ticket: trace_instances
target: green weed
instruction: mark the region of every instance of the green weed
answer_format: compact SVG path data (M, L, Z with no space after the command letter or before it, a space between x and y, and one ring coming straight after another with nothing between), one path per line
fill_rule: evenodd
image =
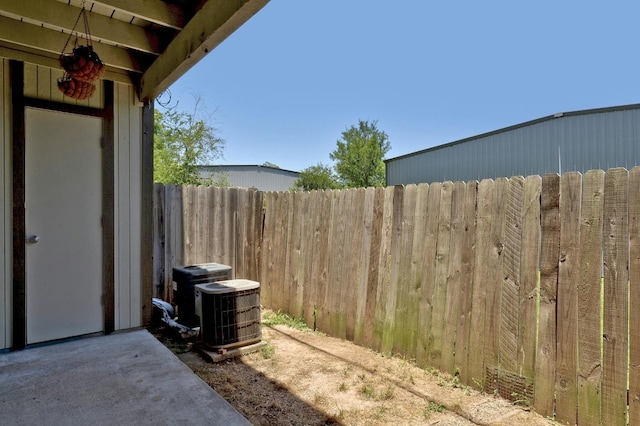
M261 347L261 353L264 359L271 359L273 356L275 352L275 347L270 344Z
M283 325L299 330L304 331L310 330L306 324L303 318L294 318L290 315L279 310L275 312L271 311L265 311L262 317L262 324L266 326Z

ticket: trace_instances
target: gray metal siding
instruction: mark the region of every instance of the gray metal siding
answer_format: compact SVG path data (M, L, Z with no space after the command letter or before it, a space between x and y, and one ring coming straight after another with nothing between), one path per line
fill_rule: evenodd
M640 108L624 108L618 110L608 109L601 112L573 113L556 118L541 119L531 124L500 131L408 155L386 161L387 175L387 185L429 182L481 180L487 178L535 175L573 171L585 172L592 169L607 169L617 167L631 168L640 164Z
M262 191L288 191L299 177L299 173L291 171L264 166L248 165L241 165L239 166L200 166L201 174L204 178L219 176L225 176L231 187L250 188L255 188Z

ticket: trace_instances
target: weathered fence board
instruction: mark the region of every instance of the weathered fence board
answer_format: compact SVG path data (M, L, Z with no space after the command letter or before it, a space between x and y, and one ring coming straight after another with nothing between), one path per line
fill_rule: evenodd
M444 326L446 311L447 280L448 264L450 252L451 232L451 218L452 210L453 182L444 182L442 186L440 205L440 209L438 217L438 233L436 247L434 283L432 311L430 328L431 332L429 340L430 345L429 350L429 365L439 369L442 363L442 352L444 349Z
M297 193L165 185L154 185L154 281L156 295L172 302L172 267L191 263L214 262L232 265L235 278L249 278L261 282L261 303L266 307L287 312L323 332L387 353L399 354L426 366L459 375L459 381L534 407L536 411L564 423L586 425L640 423L640 271L640 167L631 170L588 171L583 178L577 173L453 183L449 182L391 187Z
M165 189L163 185L159 184L154 184L153 207L153 234L154 238L153 251L153 271L154 297L158 297L166 300L167 298L164 292L167 281L165 278L166 271L165 267L166 245L166 240L167 236L165 230L168 228L165 222L166 219L164 210L166 205L165 194Z
M381 345L381 353L389 354L393 352L394 335L396 330L396 312L398 287L400 256L397 255L400 251L402 240L402 218L404 207L404 188L397 184L393 189L390 243L390 250L388 263L389 271L389 277L387 281L385 299L385 315Z
M332 241L330 245L330 249L332 253L329 274L329 283L333 284L330 292L330 325L331 335L341 338L346 338L346 313L344 309L347 282L346 281L345 273L348 254L346 248L348 238L347 221L350 221L350 212L347 195L349 191L342 190L334 193L334 200L332 212L333 221L335 225L332 229Z
M402 210L399 227L400 235L398 242L398 262L393 264L396 268L391 274L397 277L396 309L395 310L392 352L413 358L414 345L412 335L416 327L408 327L409 315L409 308L411 304L411 285L410 275L415 226L415 208L417 201L417 185L408 185L403 189Z
M358 269L357 280L354 284L356 287L356 305L353 343L363 346L370 346L371 342L367 337L366 330L370 329L367 315L371 310L371 300L369 274L371 257L370 253L373 249L373 224L375 188L367 188L362 190L362 221L359 252L357 256L353 256L358 259L359 265Z
M603 393L602 414L603 425L626 425L627 403L627 382L628 366L627 362L628 328L628 255L629 243L627 207L628 185L628 171L624 169L614 169L607 171L605 177L604 210L604 300L603 345L604 363L602 389Z
M504 247L503 239L504 223L506 216L506 210L509 182L506 178L499 178L494 183L494 188L492 204L492 219L489 239L491 243L490 253L486 264L478 265L487 269L483 275L486 279L486 297L485 342L485 388L491 392L500 391L497 373L499 369L500 338L501 286L503 279L502 266ZM489 375L489 371L496 374Z
M326 306L328 302L327 293L330 289L329 273L328 273L330 250L330 243L331 216L333 200L332 191L322 191L322 211L319 229L320 229L320 238L322 243L319 250L318 262L319 264L319 279L317 289L316 303L317 309L316 308L317 321L316 325L318 330L325 332L329 330L329 319Z
M577 289L578 323L578 411L577 424L584 424L595 425L600 424L601 412L601 376L602 372L601 349L602 334L601 329L601 294L603 223L604 179L605 172L601 171L588 171L584 177L580 234L581 238L580 263L580 276Z
M491 238L487 237L491 235L494 184L492 180L484 179L479 184L477 190L476 237L475 260L475 267L473 273L473 290L472 309L469 321L469 349L472 354L468 359L468 383L472 383L483 390L485 373L485 345L487 341L485 331L487 288L490 281L491 271L489 265L493 264L492 259L499 256L493 248Z
M462 249L460 277L462 293L460 299L460 305L458 309L454 365L454 371L458 373L460 380L464 383L472 383L468 367L470 353L469 348L471 321L471 313L473 308L474 288L473 276L475 257L477 196L478 186L478 181L471 181L466 184L464 204L464 215Z
M517 358L520 288L520 266L522 242L522 216L524 189L524 177L518 176L510 179L506 215L504 226L504 242L502 267L503 271L503 277L501 298L500 347L500 368L512 372L517 371Z
M361 248L361 234L362 218L361 201L359 195L361 191L358 188L350 191L346 191L347 210L346 217L351 219L345 221L345 242L344 247L345 251L344 262L344 296L341 300L341 310L344 316L344 338L353 342L355 330L355 315L357 307L356 293L359 258L357 254Z
M564 423L576 425L577 389L576 377L577 373L577 289L580 277L579 270L580 242L580 217L582 186L582 177L580 173L565 173L561 179L560 220L560 251L558 278L557 316L557 340L556 399L556 418Z
M519 318L517 356L517 373L529 383L533 383L533 379L535 375L535 365L537 326L537 311L539 290L538 285L539 255L540 227L540 200L542 181L541 176L529 176L525 179L524 188L522 222L522 244L520 264L521 278L521 285L519 305Z
M381 248L383 207L385 191L383 188L368 188L365 205L373 204L367 210L372 209L371 218L371 223L367 222L367 230L370 226L370 252L368 256L368 273L367 277L366 304L364 316L365 321L363 325L364 329L362 333L363 337L363 345L373 349L374 345L374 326L377 310L377 298L380 273L380 265L379 261Z
M554 413L554 399L556 348L556 310L560 229L559 205L560 193L560 176L551 174L543 177L542 184L541 207L541 223L540 294L538 348L536 356L536 366L534 407L538 413Z
M419 184L416 188L414 212L413 217L414 225L412 246L408 255L409 259L409 264L407 277L408 297L406 302L407 308L406 328L407 338L405 349L405 355L410 358L416 359L416 350L418 339L419 330L421 325L420 308L420 300L424 283L423 273L425 260L424 255L425 245L432 243L426 239L426 224L427 206L429 190L429 185L425 184Z
M454 364L456 347L456 335L458 312L462 295L467 289L461 280L461 274L464 233L465 194L466 188L465 182L456 182L453 186L450 211L450 215L448 261L446 266L445 295L445 306L442 341L443 341L441 355L440 369L446 373L455 374Z
M387 303L390 281L391 244L392 226L392 221L394 202L394 187L388 187L384 189L384 198L382 202L381 235L381 242L378 259L378 268L379 272L376 293L376 308L373 326L373 349L379 351L383 351L383 341L388 309Z
M629 313L629 351L630 355L629 382L629 424L640 424L640 238L640 167L635 167L630 171L629 180L629 224L630 246L630 270L629 303L631 309Z
M442 183L431 183L428 188L427 201L426 205L425 232L424 237L425 243L423 252L422 281L422 285L418 301L420 322L417 329L416 362L421 366L430 365L430 350L433 300L433 296L435 281L435 264L437 244L439 216L442 187Z
M302 253L303 236L302 229L305 217L303 211L303 192L294 192L291 198L289 230L286 249L287 255L287 259L285 265L285 281L289 290L287 311L296 318L303 317L302 304L304 289L304 275L301 273L304 269L304 257Z
M300 279L302 283L303 292L299 300L301 313L298 318L304 318L306 323L313 327L314 323L314 308L313 304L314 296L314 285L312 281L312 270L314 263L314 241L316 229L316 219L318 215L313 212L312 207L312 199L315 198L315 193L306 192L302 194L302 201L301 214L303 218L302 224L301 235L302 239L300 249L301 250L302 264L300 268Z
M260 273L261 279L261 303L266 306L275 307L272 295L273 286L271 284L271 280L273 279L275 258L273 245L275 236L274 232L275 224L275 220L277 212L275 206L276 193L266 193L264 196L265 211L263 220L264 222L262 241Z

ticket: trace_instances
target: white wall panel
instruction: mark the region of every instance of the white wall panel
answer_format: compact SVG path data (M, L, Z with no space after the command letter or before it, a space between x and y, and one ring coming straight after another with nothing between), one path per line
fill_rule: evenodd
M141 187L142 105L137 102L132 86L116 83L115 108L115 157L116 161L115 174L115 227L116 231L115 252L115 299L116 330L141 326L141 318L140 288L141 282Z

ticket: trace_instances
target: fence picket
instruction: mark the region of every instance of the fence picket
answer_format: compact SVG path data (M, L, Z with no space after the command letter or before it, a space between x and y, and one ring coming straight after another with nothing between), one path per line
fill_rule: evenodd
M635 167L630 171L629 180L629 224L630 246L630 266L629 305L631 309L629 315L629 349L630 357L629 380L629 424L640 424L640 239L640 167Z
M580 276L577 290L578 324L578 424L584 424L595 425L600 424L601 414L601 383L602 371L601 348L602 337L601 324L602 313L601 308L602 247L603 233L604 172L599 170L586 172L584 179L581 215L581 227Z
M476 243L473 276L473 294L471 314L469 318L469 343L468 348L471 354L468 360L467 383L484 391L485 363L485 347L486 339L485 331L487 288L490 280L492 257L498 257L497 251L492 250L492 240L488 238L491 234L494 182L488 178L478 183L477 192L476 235L475 239Z
M504 223L504 243L502 268L504 277L501 288L501 310L499 355L500 359L500 368L515 373L517 369L517 358L519 315L520 287L520 268L522 237L522 214L524 190L524 178L520 176L510 178L507 202L506 219Z
M183 220L184 238L184 261L186 265L196 264L195 254L195 250L197 235L196 236L195 203L196 197L195 192L195 188L193 185L189 185L184 188Z
M353 195L355 191L345 190L341 191L339 215L341 223L340 240L338 249L339 253L339 278L337 284L339 289L336 293L338 297L335 310L338 327L336 336L342 339L347 339L348 320L347 316L351 307L348 307L349 300L349 294L353 288L352 283L349 279L349 270L352 239L354 226L351 224L354 218L353 209Z
M444 182L442 186L441 198L439 206L437 243L435 261L435 269L433 299L431 322L429 342L429 357L428 364L436 368L440 368L442 361L442 352L444 348L444 327L446 308L447 276L450 247L450 227L452 207L453 186L453 182Z
M459 374L462 383L472 383L468 368L470 331L471 327L470 319L473 307L474 289L473 275L475 256L476 219L478 182L472 181L467 183L465 192L463 234L460 278L461 284L460 289L461 293L458 313L455 348L454 368Z
M168 228L165 222L165 216L164 211L166 203L165 196L165 190L163 185L155 183L153 187L153 236L154 240L153 249L153 278L154 292L153 297L166 299L164 292L166 287L165 274L166 274L165 265L165 257L167 253L166 246L166 231Z
M556 348L556 309L560 228L559 206L560 190L560 176L555 174L548 174L543 177L542 182L541 209L541 223L540 292L539 323L538 346L536 357L535 393L534 408L541 413L554 413L554 396Z
M261 303L265 306L274 308L273 295L273 273L275 261L274 254L275 222L277 211L275 204L276 193L270 192L264 193L265 214L263 230L262 243L260 276L261 288Z
M533 381L534 377L537 327L537 306L539 290L538 283L540 224L540 200L542 181L541 176L528 176L525 180L522 225L522 245L520 265L521 273L521 280L519 329L518 334L518 360L517 371L529 386Z
M419 330L422 326L420 314L420 305L419 301L422 294L422 288L425 284L423 275L424 265L424 255L425 245L429 243L425 237L427 208L429 184L419 184L416 188L413 216L414 227L412 241L412 246L408 255L409 259L409 266L407 272L407 285L408 289L407 298L406 331L407 339L404 351L406 356L412 359L416 359L416 350Z
M627 201L628 193L628 170L619 168L607 171L605 175L604 214L604 314L603 330L604 340L603 344L604 364L602 383L603 398L602 411L602 422L607 425L626 425L627 403L627 381L628 365L627 361L628 329L628 253L629 245Z
M381 187L374 189L372 194L373 200L373 210L371 222L371 238L369 258L369 264L367 282L367 296L365 312L365 316L364 345L370 348L374 348L374 335L377 306L377 298L381 273L379 260L381 251L381 243L383 235L383 220L385 193L385 189Z
M329 319L327 306L329 301L327 292L330 291L329 280L329 267L331 227L331 214L333 207L333 191L322 191L322 205L320 227L321 249L318 257L319 279L317 289L317 329L324 332L329 332Z
M396 298L395 321L393 335L393 352L408 357L412 339L413 327L407 327L408 319L408 310L411 303L410 276L409 272L411 267L411 252L413 245L415 222L415 210L417 190L417 185L408 185L404 188L402 209L401 216L398 218L400 223L400 233L398 250L397 275L397 289Z
M418 365L423 366L429 365L429 355L432 317L433 295L435 280L435 264L438 230L438 221L442 188L442 184L438 183L431 183L428 188L426 207L426 211L424 239L424 248L421 254L422 258L422 284L418 299L418 322L416 352L416 361Z
M391 243L394 193L395 187L388 187L384 189L384 197L382 201L381 236L381 242L378 259L379 264L378 269L378 282L376 292L376 307L373 326L373 349L383 352L383 337L385 327L390 278Z
M302 212L302 192L293 192L290 196L291 200L287 214L288 219L286 247L285 248L286 255L284 280L283 285L289 291L285 291L285 300L286 311L295 318L302 318L303 278L300 273L301 265L304 261L301 255L303 215Z
M381 345L381 352L385 354L391 354L393 350L394 337L396 320L397 294L398 287L400 256L393 256L399 252L401 246L402 230L402 220L404 193L404 186L398 185L392 188L391 208L390 247L387 276L386 287L383 330Z
M465 200L466 184L462 182L454 182L451 200L451 209L449 230L450 230L448 257L446 268L446 282L443 333L440 369L448 373L455 374L454 363L456 348L456 331L458 323L458 311L462 294L464 290L461 279L461 274L465 219Z
M364 188L359 188L348 192L351 199L349 203L351 223L346 225L350 232L347 241L348 245L346 249L348 253L345 260L347 261L346 280L345 314L346 316L346 339L350 341L355 341L355 332L358 313L359 297L358 288L361 281L361 276L367 272L363 267L360 254L363 250L364 224L364 200L365 192Z
M300 304L300 318L304 318L306 323L309 327L313 327L313 322L314 314L311 294L314 293L311 275L314 261L314 257L309 255L313 250L314 233L315 222L314 217L318 215L312 214L311 203L312 193L306 192L301 194L301 215L302 219L301 232L301 242L300 255L302 259L302 263L299 267L298 271L300 275L299 279L303 288L303 292L301 296L298 300Z
M560 252L558 278L557 318L557 337L556 407L556 419L564 423L576 424L577 390L576 378L577 374L577 290L579 282L580 230L582 179L581 173L574 172L564 174L561 179L560 220Z
M362 221L359 254L357 258L359 261L359 271L357 277L357 281L353 284L357 285L356 296L356 306L354 332L354 343L366 347L370 347L371 343L371 334L366 332L371 329L370 324L372 324L371 318L374 308L371 304L375 302L375 296L372 278L375 276L377 280L377 262L371 262L372 258L372 253L376 252L377 241L375 239L376 232L374 224L379 222L377 216L374 220L375 214L375 201L376 189L370 187L363 190L362 196Z
M500 289L503 278L502 272L503 250L504 246L503 235L509 185L509 180L505 178L498 178L494 183L492 205L490 237L491 253L487 260L486 289L486 295L485 304L486 308L485 329L485 346L484 351L486 372L483 374L486 390L499 391L498 374L499 370L500 334L501 293Z

